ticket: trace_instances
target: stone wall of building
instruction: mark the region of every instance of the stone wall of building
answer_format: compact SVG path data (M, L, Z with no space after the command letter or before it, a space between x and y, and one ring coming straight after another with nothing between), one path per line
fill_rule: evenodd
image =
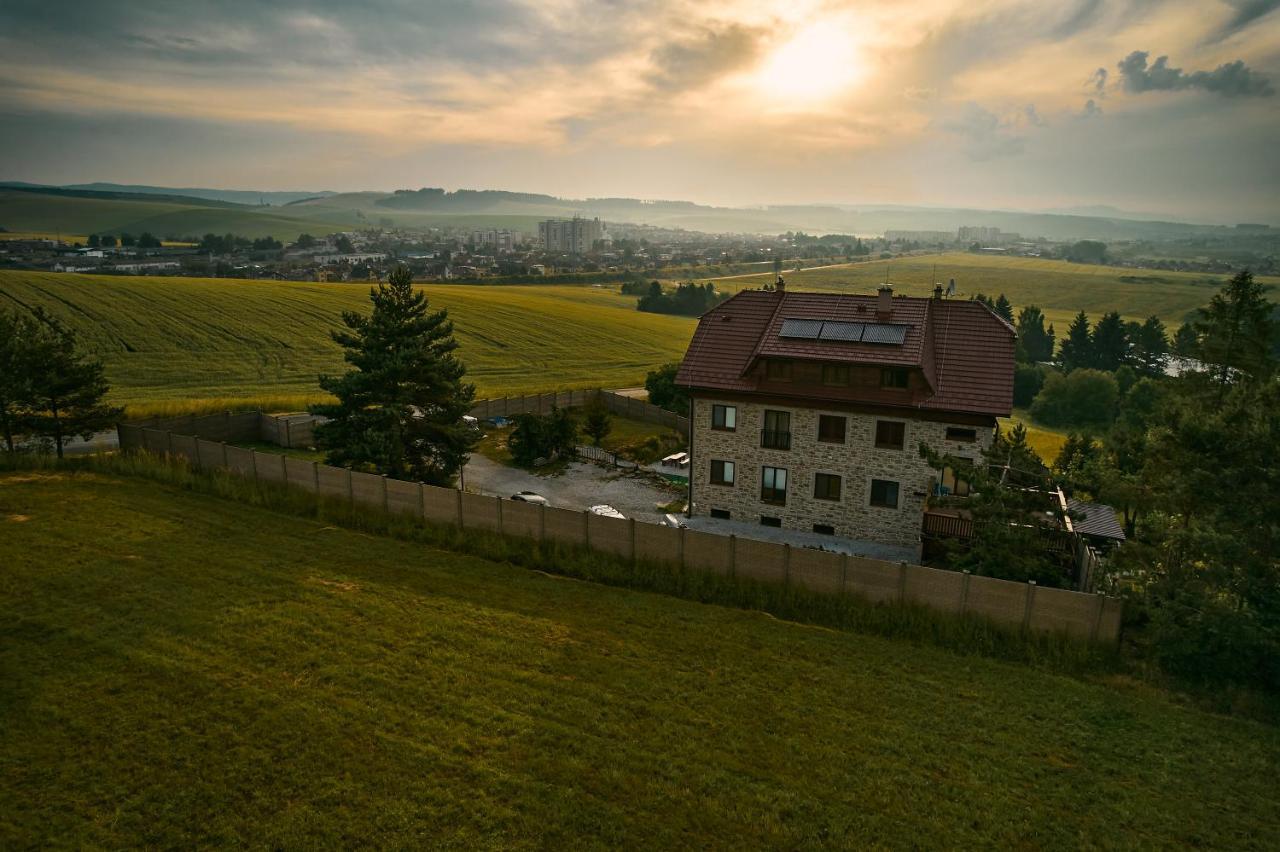
M899 546L919 547L925 500L939 473L920 457L917 446L923 441L939 452L976 460L991 443L994 430L977 426L977 441L947 441L947 426L970 429L975 427L927 420L798 407L697 399L694 406L692 471L695 515L710 515L713 509L730 511L731 519L757 523L762 516L780 518L783 528L813 531L815 525L830 525L838 536ZM789 451L761 447L766 409L790 413L791 445ZM787 489L785 506L761 501L762 469L765 465L787 470ZM900 451L875 447L876 424L880 419L905 423L903 447ZM819 416L825 414L847 418L844 444L818 440ZM898 508L871 505L871 485L874 478L898 483ZM840 500L815 498L815 476L821 472L841 477ZM736 428L733 432L712 429L712 407L718 403L736 407ZM732 461L736 466L733 486L711 484L711 461Z

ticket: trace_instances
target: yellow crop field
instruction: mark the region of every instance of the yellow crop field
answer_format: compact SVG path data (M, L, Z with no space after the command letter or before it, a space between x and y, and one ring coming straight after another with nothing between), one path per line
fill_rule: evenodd
M980 292L993 297L1003 292L1016 307L1037 304L1062 337L1072 317L1082 309L1094 319L1113 309L1127 319L1141 320L1153 314L1161 318L1173 332L1193 311L1207 303L1226 278L1222 275L1119 268L1036 258L989 256L956 252L836 265L783 273L788 287L803 290L870 293L887 278L899 294L923 296L931 294L935 282L955 279L960 297L968 297ZM712 279L720 289L731 291L760 286L772 279L772 272ZM1280 279L1263 277L1275 298Z
M116 403L130 405L132 414L210 409L253 399L274 408L296 408L318 397L317 375L344 369L340 349L329 337L344 310L369 311L368 284L331 284L169 277L127 277L0 271L0 307L41 305L77 331L87 349L104 358ZM642 382L648 369L682 356L695 325L692 319L636 312L633 299L611 289L576 286L491 287L437 284L423 287L434 307L448 308L470 377L483 396L536 392L556 388L633 385Z

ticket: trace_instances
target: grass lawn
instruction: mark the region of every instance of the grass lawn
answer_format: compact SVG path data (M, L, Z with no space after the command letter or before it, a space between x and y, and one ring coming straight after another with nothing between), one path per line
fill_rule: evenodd
M47 473L0 473L0 703L0 846L395 846L681 848L921 846L975 847L1197 846L1274 848L1280 840L1280 731L1248 720L1214 716L1122 678L1080 679L906 642L799 625L754 613L564 579L288 516L122 475Z
M131 406L130 416L221 410L237 402L271 410L297 410L320 397L316 376L345 369L340 350L328 334L341 325L342 310L369 311L368 284L331 284L169 277L127 277L4 271L0 273L0 308L43 306L78 332L87 349L105 359L114 402ZM692 319L636 312L634 298L621 296L613 289L579 286L492 287L442 284L423 287L434 307L447 307L454 322L460 354L481 397L596 386L610 387L640 384L653 366L681 358L695 325Z
M1001 432L1007 432L1020 423L1026 427L1028 444L1037 454L1045 464L1052 465L1067 439L1067 433L1048 426L1035 423L1030 417L1026 409L1014 409L1012 416L1008 418L999 418Z

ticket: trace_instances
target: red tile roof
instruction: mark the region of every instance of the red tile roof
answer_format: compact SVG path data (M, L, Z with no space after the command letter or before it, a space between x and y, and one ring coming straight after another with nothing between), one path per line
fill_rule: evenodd
M900 391L861 391L858 399L836 389L824 388L817 392L796 387L795 395L854 401L1006 417L1012 408L1015 330L980 301L893 297L891 315L882 321L876 317L877 296L745 290L702 316L678 374L677 383L700 390L760 392L758 373L750 370L760 357L919 369L929 387L908 402ZM894 345L786 338L778 336L785 319L815 319L908 325L903 345Z

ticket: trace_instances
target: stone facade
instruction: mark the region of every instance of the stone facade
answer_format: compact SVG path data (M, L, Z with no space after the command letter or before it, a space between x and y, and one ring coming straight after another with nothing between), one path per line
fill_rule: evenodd
M701 398L694 401L692 478L694 515L710 515L713 510L728 511L732 519L758 524L762 517L780 519L783 528L814 531L815 525L830 526L837 536L904 547L920 547L922 515L929 490L940 474L918 455L921 440L940 453L975 459L992 444L994 428L834 409ZM790 449L784 450L761 447L766 410L787 412L790 416ZM787 470L787 485L784 505L761 501L762 469L766 466ZM898 421L906 426L901 450L876 448L876 421ZM819 417L823 414L846 418L844 443L819 441ZM898 484L898 504L895 509L871 504L872 481L878 479ZM839 475L841 487L839 500L815 498L815 476L820 473ZM729 405L736 409L735 431L712 429L712 405ZM734 485L711 484L713 460L734 462ZM975 441L955 441L946 439L947 428L976 429Z

